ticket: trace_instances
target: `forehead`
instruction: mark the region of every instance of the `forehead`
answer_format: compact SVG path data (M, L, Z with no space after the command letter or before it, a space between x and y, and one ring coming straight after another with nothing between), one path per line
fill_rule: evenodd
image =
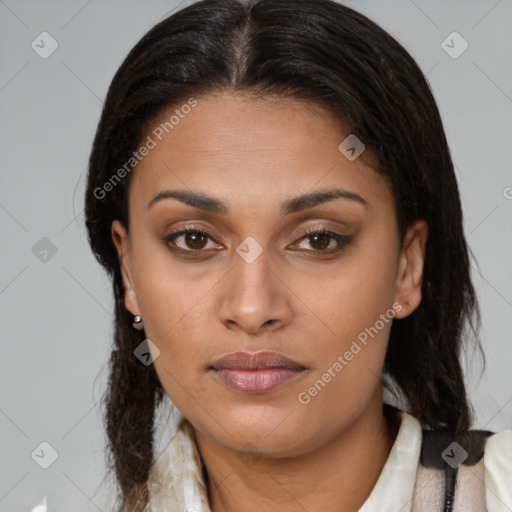
M136 166L130 187L129 200L138 208L143 208L161 191L167 189L189 189L215 196L228 203L242 202L248 208L254 198L254 208L262 207L261 197L284 199L316 189L339 188L350 190L363 196L375 207L385 206L391 199L386 181L360 158L351 161L339 150L339 145L350 134L344 130L342 123L321 107L292 98L270 98L256 99L226 93L197 97L195 107L185 108L179 104L163 111L144 134L142 144L151 139L153 147Z

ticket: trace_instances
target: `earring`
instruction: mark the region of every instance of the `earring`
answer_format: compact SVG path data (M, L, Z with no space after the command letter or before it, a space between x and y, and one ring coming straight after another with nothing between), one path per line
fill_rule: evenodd
M142 330L144 328L142 322L142 317L138 315L136 315L134 316L133 327L138 330Z

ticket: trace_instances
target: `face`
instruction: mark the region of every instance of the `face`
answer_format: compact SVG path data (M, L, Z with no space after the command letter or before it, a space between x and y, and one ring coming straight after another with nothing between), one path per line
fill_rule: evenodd
M410 227L400 250L392 193L385 180L360 158L348 159L338 146L349 134L326 112L294 99L251 99L225 93L197 98L197 104L158 140L158 126L170 118L176 107L164 113L147 134L157 143L134 169L129 190L129 235L117 220L112 224L112 237L118 251L125 288L125 303L130 313L142 315L146 336L161 352L153 351L156 372L171 401L199 432L225 447L236 450L248 444L258 446L258 452L287 457L312 450L350 425L381 391L381 375L392 319L407 316L419 305L426 226L421 220ZM228 385L211 366L217 358L235 352L274 351L296 362L304 371L296 372L271 371L261 380L291 376L272 389L246 391ZM169 197L151 201L163 191L200 194L203 200ZM325 191L324 197L292 199Z

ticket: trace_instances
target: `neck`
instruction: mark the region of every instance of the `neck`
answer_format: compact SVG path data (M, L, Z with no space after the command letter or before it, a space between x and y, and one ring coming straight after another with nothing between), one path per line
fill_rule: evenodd
M383 407L381 388L378 388L365 409L348 427L316 449L296 457L280 458L260 457L254 465L243 464L235 452L219 445L212 446L212 441L204 437L196 431L196 440L205 468L205 475L211 512L237 512L241 510L250 510L290 512L300 510L315 512L330 510L357 511L367 499L376 483L385 464L397 435L400 420L392 415L386 415Z

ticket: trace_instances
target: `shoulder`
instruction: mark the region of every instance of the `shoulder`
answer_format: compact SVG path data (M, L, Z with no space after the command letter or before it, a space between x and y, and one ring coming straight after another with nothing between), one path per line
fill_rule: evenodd
M512 430L508 429L489 436L486 442L483 459L484 471L484 479L486 491L486 502L489 512L501 510L512 510Z
M208 505L207 491L203 474L203 464L196 445L194 431L191 423L182 416L177 426L176 432L163 451L154 462L150 470L147 483L148 497L148 503L143 512L179 512L191 510L198 512L205 512L209 510Z
M456 439L443 432L438 431L422 430L422 446L417 486L419 493L412 511L416 512L441 508L444 500L452 501L452 511L477 512L484 510L495 512L512 509L512 430L506 430L498 433L482 430L473 430Z

